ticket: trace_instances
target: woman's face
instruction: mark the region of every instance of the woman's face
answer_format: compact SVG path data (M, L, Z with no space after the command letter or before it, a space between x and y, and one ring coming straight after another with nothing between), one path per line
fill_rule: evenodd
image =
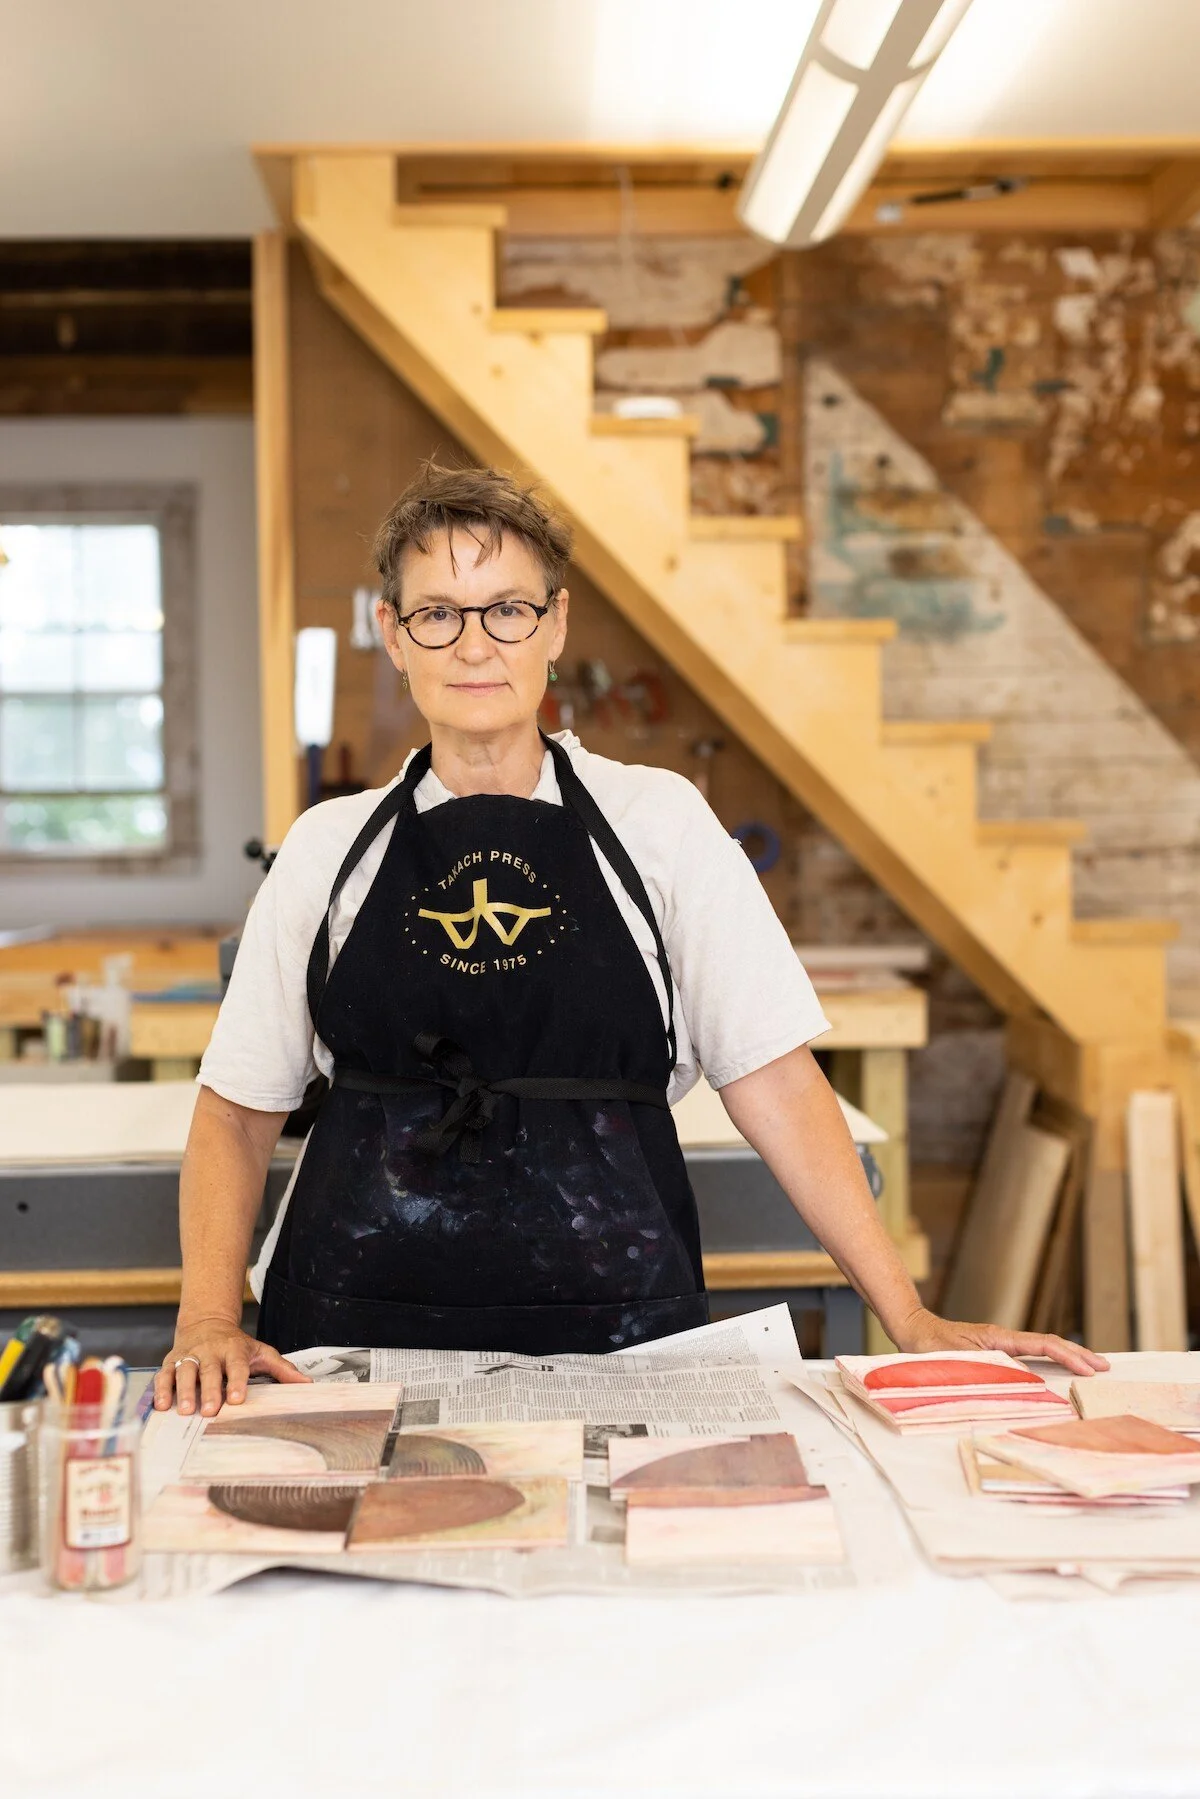
M478 612L467 616L457 640L442 648L426 648L415 642L384 602L379 603L378 614L390 660L407 675L415 704L429 724L469 734L490 734L534 721L546 688L549 663L559 656L565 643L568 597L565 588L529 638L515 643L498 642L485 631ZM426 553L411 547L405 549L400 572L400 614L407 618L420 609L479 608L499 602L524 602L543 607L547 601L544 575L535 557L520 539L506 532L498 552L483 561L477 539L463 528L453 534L453 557L448 533L438 532Z

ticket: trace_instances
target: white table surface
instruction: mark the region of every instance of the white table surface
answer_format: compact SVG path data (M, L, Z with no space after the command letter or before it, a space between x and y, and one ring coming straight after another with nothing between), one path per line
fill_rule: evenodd
M22 1799L340 1799L377 1794L502 1799L547 1795L610 1799L827 1799L1129 1799L1200 1794L1200 1589L1044 1602L1003 1600L983 1582L933 1575L913 1551L906 1585L805 1595L704 1599L561 1598L526 1601L282 1571L259 1576L217 1597L133 1606L38 1596L31 1576L0 1584L0 1795Z

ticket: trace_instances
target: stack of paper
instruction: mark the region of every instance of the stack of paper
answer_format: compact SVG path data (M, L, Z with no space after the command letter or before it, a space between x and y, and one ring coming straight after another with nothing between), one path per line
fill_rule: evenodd
M1200 1445L1145 1418L1129 1414L1022 1429L978 1440L978 1448L985 1454L1048 1481L1061 1490L1090 1499L1114 1496L1143 1495L1200 1483Z
M840 1375L809 1368L794 1378L801 1391L859 1444L890 1484L920 1545L936 1568L955 1575L985 1575L1013 1595L1082 1583L1110 1594L1141 1580L1200 1578L1200 1486L1188 1461L1200 1452L1200 1445L1184 1435L1165 1433L1173 1453L1166 1455L1161 1440L1149 1456L1144 1437L1121 1452L1130 1492L1143 1496L1129 1504L1129 1492L1087 1497L1054 1479L1040 1455L1049 1450L1078 1459L1080 1445L1037 1441L1080 1426L1077 1419L1046 1426L1023 1421L990 1434L981 1430L969 1455L955 1430L900 1430L880 1411L851 1398ZM1114 1372L1123 1379L1138 1377L1147 1357L1114 1356ZM1039 1503L1008 1503L1016 1491L1044 1481L1049 1492ZM1200 1357L1170 1357L1172 1362L1189 1364L1183 1372L1200 1371ZM1003 1495L993 1487L1003 1466L1012 1478ZM1049 1380L1066 1395L1070 1379L1051 1370ZM997 1444L1006 1440L1014 1446L1011 1461L995 1455ZM1154 1459L1157 1466L1148 1478L1139 1463ZM1103 1451L1086 1453L1113 1457L1111 1437ZM1029 1587L1030 1576L1043 1585Z
M1091 1419L1130 1414L1152 1421L1169 1430L1200 1438L1200 1383L1132 1380L1100 1375L1073 1382L1071 1396L1081 1417Z
M1186 1500L1189 1490L1186 1484L1137 1492L1084 1499L1025 1467L998 1459L984 1450L981 1444L971 1439L961 1439L959 1452L968 1487L973 1495L992 1497L1015 1503L1055 1507L1116 1508L1151 1504L1155 1505Z
M1042 1377L1001 1351L838 1357L837 1364L845 1388L878 1416L901 1431L965 1425L994 1420L1071 1419L1075 1416L1070 1403L1052 1390Z

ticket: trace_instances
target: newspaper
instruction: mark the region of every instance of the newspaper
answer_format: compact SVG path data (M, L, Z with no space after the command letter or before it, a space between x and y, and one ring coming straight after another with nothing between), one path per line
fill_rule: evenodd
M782 1304L736 1319L607 1356L522 1356L490 1351L373 1350L325 1346L292 1354L291 1361L318 1380L401 1381L401 1426L579 1417L584 1422L584 1479L576 1493L569 1545L532 1551L430 1548L370 1556L272 1558L270 1564L390 1580L486 1589L513 1597L569 1593L809 1591L905 1579L911 1564L903 1531L871 1469L802 1398L793 1382L803 1367L787 1306ZM644 1569L625 1565L623 1515L608 1493L607 1446L611 1436L729 1435L781 1429L795 1434L810 1477L830 1490L847 1554L840 1565L767 1564ZM250 1558L156 1555L147 1557L142 1596L177 1596L185 1592L215 1591L268 1565ZM173 1477L200 1423L171 1414L172 1429L157 1435L147 1483L151 1491Z
M470 1422L520 1422L578 1417L583 1420L597 1456L604 1452L600 1436L605 1428L644 1424L643 1434L727 1434L731 1429L780 1428L784 1410L797 1412L783 1368L800 1360L787 1306L780 1305L742 1320L706 1327L613 1355L522 1356L503 1352L384 1349L350 1351L324 1347L294 1353L289 1359L312 1378L398 1381L404 1386L400 1426L431 1426Z

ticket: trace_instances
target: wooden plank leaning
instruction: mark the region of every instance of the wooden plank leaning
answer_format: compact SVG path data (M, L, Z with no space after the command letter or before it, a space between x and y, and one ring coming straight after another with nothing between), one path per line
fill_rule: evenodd
M994 1254L996 1214L1008 1178L1007 1172L1019 1133L1027 1124L1037 1092L1035 1081L1014 1069L1007 1075L972 1193L968 1201L940 1303L941 1311L950 1318L981 1319L986 1316L979 1308L990 1292L990 1270Z
M1168 1090L1143 1090L1130 1093L1126 1115L1128 1189L1136 1342L1138 1350L1184 1350L1187 1346L1183 1227L1175 1093Z
M1036 1332L1064 1334L1072 1323L1066 1312L1073 1295L1072 1260L1078 1249L1085 1186L1088 1177L1092 1133L1090 1121L1082 1114L1042 1096L1036 1115L1036 1123L1061 1135L1069 1144L1070 1158L1037 1278L1027 1319L1028 1328Z

